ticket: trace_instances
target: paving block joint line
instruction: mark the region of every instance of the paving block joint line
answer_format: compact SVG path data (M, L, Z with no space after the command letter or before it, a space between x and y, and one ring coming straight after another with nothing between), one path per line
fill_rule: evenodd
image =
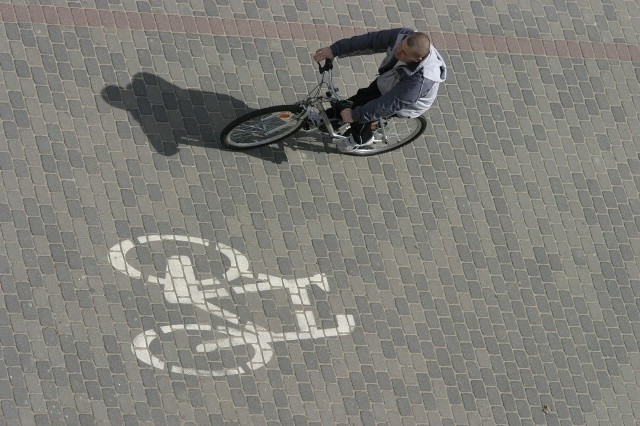
M52 1L45 3L0 1L0 297L0 423L33 424L561 424L638 424L640 420L640 139L640 73L640 5L632 0L601 4L568 0L561 2L362 1L306 0L288 1ZM398 25L429 32L451 72L430 112L425 134L399 150L368 158L341 155L323 136L307 131L270 146L241 152L222 149L217 138L224 125L252 109L296 101L317 83L317 69L309 53L338 39ZM379 55L338 59L336 83L348 95L374 78Z

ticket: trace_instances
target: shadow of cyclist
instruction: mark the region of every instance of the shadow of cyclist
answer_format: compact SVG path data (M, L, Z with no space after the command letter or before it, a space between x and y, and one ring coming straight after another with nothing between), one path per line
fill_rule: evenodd
M102 98L111 106L128 111L139 124L155 151L168 157L177 154L180 144L210 148L223 148L218 139L219 134L223 127L236 118L253 110L243 102L229 95L192 89L183 89L153 74L142 72L134 75L126 87L111 85L104 88L101 93ZM291 148L327 152L321 144L311 144L295 140L303 136L302 132L281 142L256 149L243 151L250 155L279 164L287 160L284 148L285 144Z

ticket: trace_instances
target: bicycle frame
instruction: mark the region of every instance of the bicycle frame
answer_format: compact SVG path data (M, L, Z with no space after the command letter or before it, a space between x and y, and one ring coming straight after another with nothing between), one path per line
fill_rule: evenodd
M303 100L298 102L305 110L304 117L309 114L307 110L309 106L313 106L317 108L321 116L328 133L333 139L343 139L348 138L334 128L327 114L324 106L324 102L339 102L343 100L338 93L339 89L333 84L333 65L332 60L327 59L324 66L319 64L319 72L321 76L320 80L317 86L309 92L308 96ZM328 90L324 96L320 94L324 86Z
M305 116L308 114L306 110L310 104L317 108L321 116L328 133L334 140L344 139L349 138L342 134L340 129L335 129L325 110L323 102L327 101L331 103L332 101L337 102L344 101L338 93L339 89L334 86L333 79L333 61L328 59L323 66L319 64L319 70L321 78L317 86L311 90L307 98L299 103L305 107ZM386 141L387 137L386 127L381 119L376 121L382 133L383 140ZM322 97L319 93L325 85L327 89L327 93ZM327 77L325 82L325 74ZM347 124L342 125L347 127Z

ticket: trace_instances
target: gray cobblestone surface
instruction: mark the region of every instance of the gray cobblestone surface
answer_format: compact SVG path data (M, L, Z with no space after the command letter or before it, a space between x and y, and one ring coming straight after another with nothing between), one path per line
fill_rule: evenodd
M432 111L425 135L401 150L370 158L346 157L315 134L305 132L274 146L239 153L221 149L216 137L225 124L250 109L295 101L315 84L316 72L309 55L321 42L0 22L0 295L0 417L2 423L43 424L638 424L640 417L640 87L638 62L441 49L451 73ZM214 378L169 372L140 362L130 348L135 335L169 324L213 323L214 317L190 305L167 303L160 287L144 277L164 274L169 256L189 255L202 277L219 275L224 265L213 249L168 241L135 251L144 278L132 278L115 270L109 261L110 246L151 234L182 235L223 243L246 255L253 271L292 279L326 273L331 291L313 290L314 313L323 327L333 327L335 314L353 314L357 326L346 336L274 344L274 358L265 367L236 376ZM74 2L48 1L59 6L375 27L406 25L448 32L638 44L640 12L637 2L374 1L136 2L126 0ZM291 303L284 292L272 291L219 302L245 320L284 331L296 328ZM232 368L251 355L245 346L204 357L190 348L199 333L176 333L160 347L166 359L197 369L213 365ZM374 77L377 56L338 60L341 90L351 93Z

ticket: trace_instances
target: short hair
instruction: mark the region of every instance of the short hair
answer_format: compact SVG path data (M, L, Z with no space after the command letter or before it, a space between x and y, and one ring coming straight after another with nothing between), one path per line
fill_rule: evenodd
M424 58L429 53L430 49L430 39L426 33L420 32L411 33L406 39L407 41L407 46L411 49L412 53L422 58Z

